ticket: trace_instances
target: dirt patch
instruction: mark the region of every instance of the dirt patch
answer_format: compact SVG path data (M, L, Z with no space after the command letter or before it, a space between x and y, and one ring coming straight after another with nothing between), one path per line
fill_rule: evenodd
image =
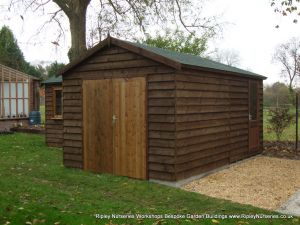
M296 159L300 160L300 142L298 145L298 151L295 150L295 142L287 142L289 141L284 142L270 141L265 141L264 144L264 148L263 155L275 157L292 159Z
M298 160L283 159L263 156L259 156L233 165L228 168L198 180L196 180L188 184L183 187L185 190L197 192L210 196L230 200L244 204L249 204L254 206L272 210L276 209L289 199L300 187L300 161Z

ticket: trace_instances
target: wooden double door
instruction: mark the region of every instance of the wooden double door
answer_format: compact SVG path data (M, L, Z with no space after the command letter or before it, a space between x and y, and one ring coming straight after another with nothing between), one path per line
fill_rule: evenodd
M128 79L122 78L115 79L87 80L83 81L83 128L84 132L83 136L84 142L84 169L91 171L110 173L118 175L141 179L147 179L146 146L146 83L145 78L140 77Z

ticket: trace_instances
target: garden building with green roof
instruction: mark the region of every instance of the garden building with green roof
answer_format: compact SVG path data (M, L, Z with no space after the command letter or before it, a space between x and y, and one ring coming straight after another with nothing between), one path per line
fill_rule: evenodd
M186 179L215 169L260 153L263 147L263 115L262 111L263 93L263 81L266 77L255 73L226 65L196 56L161 49L141 44L109 37L61 70L61 76L45 82L46 88L46 140L48 145L63 148L63 161L65 166L101 173L108 173L140 179L175 181Z

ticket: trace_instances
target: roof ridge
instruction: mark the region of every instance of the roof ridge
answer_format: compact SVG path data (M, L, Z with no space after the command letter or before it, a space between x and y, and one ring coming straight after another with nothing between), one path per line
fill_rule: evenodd
M241 73L246 75L255 76L263 78L265 78L265 77L259 74L254 73L254 72L243 69L233 66L232 66L207 58L197 55L193 55L193 54L174 51L167 49L159 48L155 46L149 45L145 43L135 42L125 41L125 42L156 53L157 54L163 54L164 56L183 64L188 65L196 66L205 68L216 69L218 70L232 72L237 73Z
M160 48L148 45L143 43L127 41L111 37L109 37L104 40L100 42L94 47L90 49L77 59L73 61L66 66L61 71L62 76L68 71L72 69L80 63L88 58L93 56L97 52L110 45L110 44L115 45L141 55L152 60L160 62L177 70L181 70L183 66L190 69L196 69L222 73L225 74L234 74L239 76L254 77L260 79L267 79L263 76L246 70L231 66L221 63L199 56L191 54L178 52L170 50Z

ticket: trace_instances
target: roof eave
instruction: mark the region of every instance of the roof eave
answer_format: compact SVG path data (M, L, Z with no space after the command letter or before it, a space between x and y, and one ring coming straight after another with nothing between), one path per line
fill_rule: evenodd
M47 85L61 84L63 83L61 82L42 82L42 84Z
M99 51L103 48L109 45L109 41L110 37L109 37L102 41L94 47L88 50L79 57L65 66L62 70L59 71L59 74L63 75L85 60L90 57L94 54Z
M191 69L204 71L211 72L220 72L224 74L227 74L234 75L242 77L253 78L263 80L267 79L267 77L260 75L253 75L241 73L233 72L230 71L220 70L212 68L203 67L190 65L186 64L182 64L182 68L185 69Z
M130 51L143 56L152 60L159 62L163 64L171 67L177 70L181 70L182 66L182 64L181 63L166 57L158 54L136 46L124 41L111 37L111 43L122 48L124 48Z
M32 80L38 80L39 82L40 79L31 75L29 75Z
M169 66L177 70L181 70L181 63L163 56L133 45L129 43L109 36L109 37L102 41L94 47L86 51L82 56L65 66L60 72L61 76L65 74L72 69L82 62L90 57L105 47L110 45L111 44L115 45L122 48L126 49L137 54L141 55L154 61L156 61L168 66Z

